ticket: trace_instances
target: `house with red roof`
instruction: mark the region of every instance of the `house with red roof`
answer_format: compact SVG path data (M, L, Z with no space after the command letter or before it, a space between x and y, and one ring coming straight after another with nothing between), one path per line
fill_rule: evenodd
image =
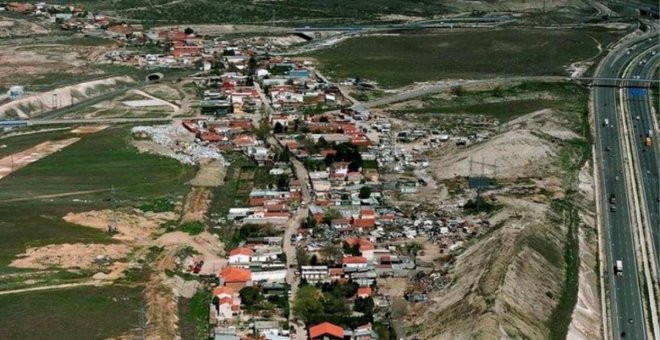
M345 269L349 269L366 268L368 262L366 258L362 256L351 256L347 257L342 258L342 267Z
M213 291L213 301L212 308L218 320L231 320L240 315L240 304L241 306L240 294L232 288L225 286L218 286Z
M244 287L251 285L251 272L249 269L245 269L236 267L229 266L222 269L219 276L223 285L231 288L238 291Z
M375 226L375 219L373 218L352 218L351 222L351 226L354 228L369 229L373 229Z
M368 287L359 287L357 291L357 298L362 298L362 299L366 298L371 297L373 293L372 288Z
M309 340L344 340L344 329L340 326L327 322L319 324L309 327Z
M230 251L229 256L229 264L235 266L242 266L246 265L249 267L251 257L254 253L252 249L247 248L243 247L239 247L234 249Z

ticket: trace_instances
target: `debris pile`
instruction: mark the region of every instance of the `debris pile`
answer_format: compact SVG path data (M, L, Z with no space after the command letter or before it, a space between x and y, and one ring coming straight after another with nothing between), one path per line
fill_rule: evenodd
M200 160L205 159L219 160L225 166L229 165L218 149L211 145L201 145L198 141L190 142L186 141L190 135L188 131L181 127L169 125L159 125L155 126L139 126L132 128L131 132L135 138L144 139L149 139L158 145L174 149L174 153L167 153L166 155L177 160L183 164L192 165L198 164Z

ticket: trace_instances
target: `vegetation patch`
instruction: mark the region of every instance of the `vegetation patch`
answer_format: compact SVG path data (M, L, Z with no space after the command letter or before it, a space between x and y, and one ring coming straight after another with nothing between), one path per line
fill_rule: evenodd
M615 31L592 29L552 29L502 28L504 29L474 30L378 36L366 36L349 39L330 48L316 52L310 55L320 61L324 71L337 78L362 78L376 81L383 87L398 87L417 82L451 79L488 78L507 76L567 75L566 66L573 62L591 58L599 54L598 41L604 46L615 40L620 34Z
M43 291L4 295L0 296L0 318L4 327L0 327L0 338L5 339L95 339L117 337L139 325L139 319L138 312L143 304L142 287L131 288L118 286L108 286L104 287L81 287L69 289ZM39 326L35 328L34 320L38 320Z
M178 306L179 312L179 328L181 332L182 339L205 340L209 338L209 325L208 321L209 311L209 297L211 292L205 289L202 289L195 294L191 299L180 298Z

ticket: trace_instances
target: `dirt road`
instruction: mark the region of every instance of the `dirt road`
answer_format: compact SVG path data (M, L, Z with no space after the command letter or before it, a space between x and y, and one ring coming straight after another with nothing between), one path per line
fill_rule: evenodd
M93 280L95 281L88 281L73 283L54 285L35 287L4 291L0 291L0 295L5 295L21 293L37 291L49 290L64 289L77 287L84 286L100 286L112 284L112 281L99 281Z

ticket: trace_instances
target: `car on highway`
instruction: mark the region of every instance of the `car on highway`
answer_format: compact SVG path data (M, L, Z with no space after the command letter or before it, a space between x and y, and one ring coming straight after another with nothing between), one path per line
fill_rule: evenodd
M610 150L611 152L611 147L610 146L606 146L605 150L609 152Z
M610 212L616 212L616 207L615 205L611 205L610 208Z

